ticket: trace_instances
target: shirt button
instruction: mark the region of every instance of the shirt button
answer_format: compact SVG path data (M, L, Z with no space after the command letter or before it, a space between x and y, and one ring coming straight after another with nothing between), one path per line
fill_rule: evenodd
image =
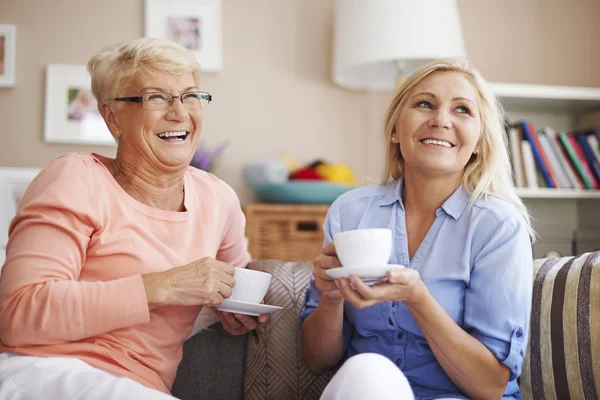
M388 324L391 326L395 325L394 324L394 322L392 318L389 318L388 320Z
M395 361L396 365L400 366L401 365L403 360L402 359L401 357L397 357Z
M400 332L397 334L397 339L400 340L402 340L404 336L404 333Z
M516 332L516 336L519 338L523 336L523 330L520 328L518 328Z

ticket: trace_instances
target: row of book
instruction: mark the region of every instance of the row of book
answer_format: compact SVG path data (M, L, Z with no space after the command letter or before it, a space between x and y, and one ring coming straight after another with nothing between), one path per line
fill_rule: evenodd
M600 129L579 130L568 132L557 132L548 126L538 131L530 121L520 121L508 126L509 145L515 186L525 188L535 188L544 187L560 189L600 189Z

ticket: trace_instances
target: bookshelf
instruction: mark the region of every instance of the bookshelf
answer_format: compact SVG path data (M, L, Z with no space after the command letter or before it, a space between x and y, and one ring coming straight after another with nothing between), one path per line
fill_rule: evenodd
M539 85L523 84L497 83L492 83L492 90L501 100L506 110L537 112L541 111L548 112L568 113L579 115L600 110L600 88Z
M523 199L600 199L600 190L588 190L566 189L537 188L533 189L527 188L517 188L518 195Z
M534 247L534 257L542 257L554 249L563 255L570 255L600 248L600 190L562 189L538 188L518 188L517 192L531 211L535 229L540 237ZM557 131L569 131L575 128L584 128L592 126L600 126L600 88L539 85L507 83L492 83L492 89L501 102L511 122L524 119L530 121L539 129L549 125Z

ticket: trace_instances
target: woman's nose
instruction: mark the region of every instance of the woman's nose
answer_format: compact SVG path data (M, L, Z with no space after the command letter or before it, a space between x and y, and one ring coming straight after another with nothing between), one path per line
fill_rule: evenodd
M173 98L172 103L168 106L167 113L167 119L175 119L179 120L184 119L188 113L186 106L177 98Z
M442 108L438 108L432 116L431 120L429 122L429 128L441 128L450 129L452 125L451 118L448 110Z

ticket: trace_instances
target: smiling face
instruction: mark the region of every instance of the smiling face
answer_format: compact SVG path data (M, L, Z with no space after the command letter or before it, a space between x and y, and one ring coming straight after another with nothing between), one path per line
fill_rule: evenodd
M133 97L152 92L165 92L174 95L172 104L167 109L151 110L145 109L141 103L130 102L103 104L103 113L112 133L119 141L118 157L122 157L127 163L135 165L143 163L145 167L156 172L171 170L175 167L187 167L192 158L200 136L203 116L202 107L191 109L183 105L178 97L183 93L198 89L192 73L177 76L159 72L155 72L132 82L119 93L119 97Z
M463 74L456 72L437 72L430 75L417 84L408 95L395 125L395 133L391 140L399 144L404 162L404 174L416 174L429 177L455 177L460 179L467 163L476 150L481 131L481 121L478 108L476 90Z

